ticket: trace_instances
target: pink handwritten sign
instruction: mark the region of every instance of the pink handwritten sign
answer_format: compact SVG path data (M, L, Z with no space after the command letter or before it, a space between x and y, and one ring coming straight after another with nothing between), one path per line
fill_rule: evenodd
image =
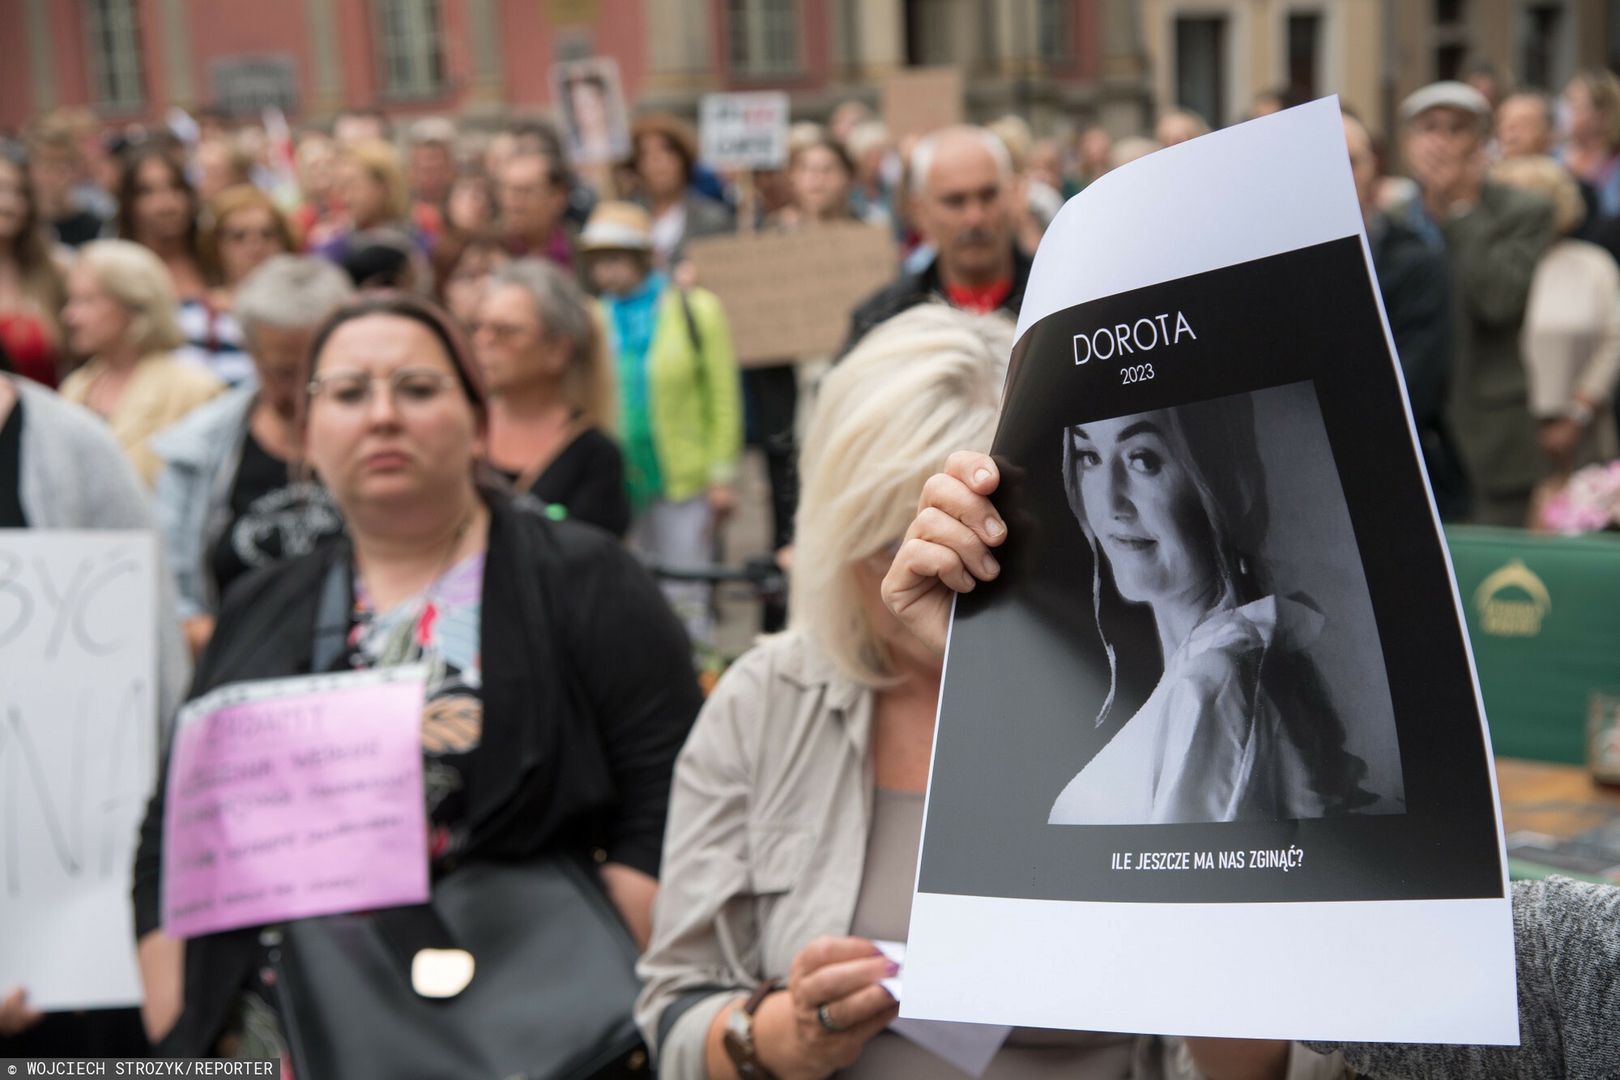
M424 692L423 670L408 668L232 684L200 698L181 711L169 767L164 850L164 928L171 936L186 937L304 917L424 902L429 894L427 835L422 779L420 729Z

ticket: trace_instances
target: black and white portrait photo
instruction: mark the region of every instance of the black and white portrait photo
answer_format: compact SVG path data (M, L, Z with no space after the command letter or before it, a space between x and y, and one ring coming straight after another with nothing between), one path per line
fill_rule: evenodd
M1157 655L1162 670L1147 698L1055 797L1048 820L1055 825L1298 820L1350 813L1397 812L1402 809L1399 758L1387 693L1360 721L1380 728L1362 738L1363 755L1352 751L1334 692L1314 658L1337 614L1303 582L1280 582L1269 564L1273 515L1268 473L1301 472L1319 500L1339 496L1309 385L1300 385L1076 424L1063 428L1061 454L1065 496L1093 560L1093 609L1111 672L1123 647ZM1111 638L1105 612L1105 582L1112 602L1146 608L1152 614L1152 641L1129 643ZM1261 455L1255 400L1269 397L1275 412L1313 419L1318 432L1271 429L1271 454ZM1383 682L1382 663L1372 647L1360 659L1363 677ZM1117 705L1112 684L1091 723L1102 726ZM1354 568L1354 549L1314 553ZM1379 755L1379 784L1370 783L1366 754ZM1318 507L1292 501L1292 513L1319 517Z
M1058 310L1026 330L1011 354L1004 409L992 451L1003 477L992 501L1009 524L999 578L958 597L947 652L919 877L921 891L957 895L1158 903L1398 899L1488 895L1501 884L1489 789L1475 690L1445 556L1360 246L1352 239L1232 266ZM1159 875L1133 870L1144 851L1206 852L1213 867ZM1246 867L1294 847L1287 873L1256 873Z

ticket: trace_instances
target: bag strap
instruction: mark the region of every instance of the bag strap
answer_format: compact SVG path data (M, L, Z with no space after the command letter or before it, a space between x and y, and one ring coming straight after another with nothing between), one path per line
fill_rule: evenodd
M689 300L689 294L686 289L677 287L677 293L687 327L689 338L697 354L701 357L703 350L702 336Z
M705 410L709 409L709 396L708 373L703 350L702 336L689 299L689 292L683 288L677 288L677 293L694 351L693 356L699 390L700 399Z
M342 559L332 561L322 581L312 642L311 669L313 673L329 672L343 655L347 647L351 601L351 589L348 569Z

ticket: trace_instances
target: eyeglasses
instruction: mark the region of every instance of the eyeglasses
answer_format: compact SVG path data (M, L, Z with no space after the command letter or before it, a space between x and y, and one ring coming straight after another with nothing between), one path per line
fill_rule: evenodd
M262 229L229 229L222 231L221 238L224 242L233 243L239 243L251 239L256 239L264 241L276 241L279 237L278 232L272 228Z
M477 337L486 331L497 343L508 344L519 339L530 329L520 324L487 321L473 321L467 325L470 336Z
M324 398L336 407L347 410L364 409L372 403L375 383L387 382L393 406L403 412L422 410L432 405L457 383L456 376L442 371L419 368L400 368L384 378L357 371L337 371L317 376L308 382L307 391L311 398Z

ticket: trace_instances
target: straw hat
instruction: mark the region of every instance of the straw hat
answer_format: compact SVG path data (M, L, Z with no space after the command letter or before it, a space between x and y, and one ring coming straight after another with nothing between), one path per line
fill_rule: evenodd
M614 251L648 252L652 249L651 220L647 210L633 203L620 201L607 201L598 204L590 215L578 240L581 252Z

